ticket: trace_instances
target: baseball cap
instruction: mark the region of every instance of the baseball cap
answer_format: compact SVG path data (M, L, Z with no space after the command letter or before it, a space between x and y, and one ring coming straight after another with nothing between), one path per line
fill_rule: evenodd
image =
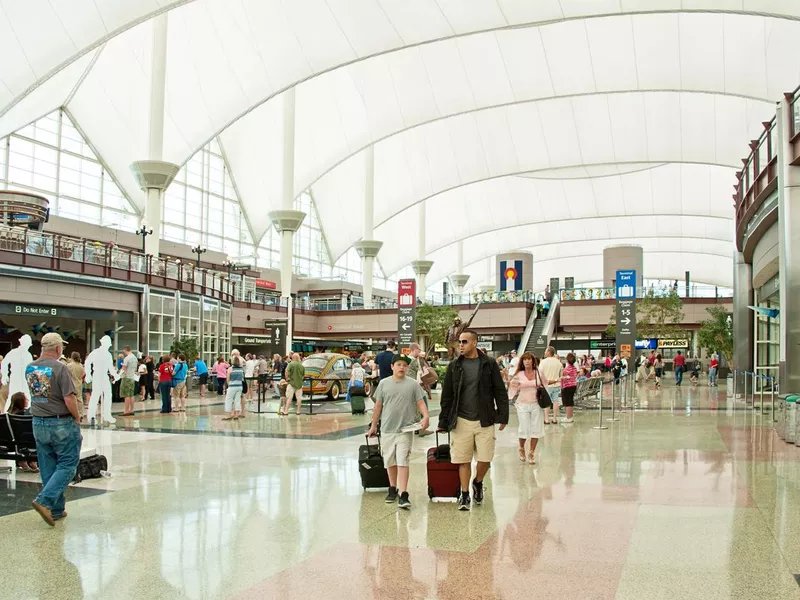
M399 361L403 361L407 364L410 364L411 360L405 355L399 354L394 356L392 360L392 364Z
M54 348L59 345L66 345L66 344L59 334L54 332L52 332L44 335L41 340L41 344L42 348Z

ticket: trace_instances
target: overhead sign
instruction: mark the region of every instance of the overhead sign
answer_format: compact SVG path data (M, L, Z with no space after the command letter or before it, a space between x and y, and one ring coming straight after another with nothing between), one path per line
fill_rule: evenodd
M0 314L33 317L54 317L68 319L100 320L117 321L121 323L129 323L135 320L134 312L125 311L64 307L30 304L21 304L0 302Z
M492 351L493 347L493 342L483 342L479 341L478 343L477 341L477 348L487 352Z
M286 323L275 324L265 328L263 333L257 334L234 334L239 344L276 346L274 347L283 348L285 344L286 332Z
M273 281L262 279L255 279L255 286L256 288L276 290L277 288L277 283Z
M416 302L416 281L413 279L403 279L398 281L398 343L401 348L409 346L414 341L416 334L416 322L415 318Z
M637 340L635 345L636 349L656 349L658 346L658 339L643 339L641 340Z
M616 276L616 352L622 358L631 358L635 349L636 337L636 270L617 270Z

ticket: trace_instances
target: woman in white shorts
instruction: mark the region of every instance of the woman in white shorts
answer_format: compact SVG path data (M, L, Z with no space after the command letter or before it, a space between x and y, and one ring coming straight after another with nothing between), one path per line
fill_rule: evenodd
M519 390L516 402L519 424L518 430L519 446L519 460L524 463L526 459L526 442L530 439L527 460L529 464L536 465L535 452L538 442L544 435L544 412L539 405L537 399L537 389L541 378L537 369L538 360L531 352L525 352L520 359L520 367L511 380L510 387L514 390Z

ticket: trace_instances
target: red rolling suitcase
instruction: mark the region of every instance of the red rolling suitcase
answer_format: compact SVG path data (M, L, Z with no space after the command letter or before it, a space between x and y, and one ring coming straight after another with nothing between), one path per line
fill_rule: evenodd
M448 432L448 444L439 445L438 432L436 432L436 446L427 450L427 464L428 494L430 499L439 498L458 498L461 491L459 475L459 465L454 465L450 460L450 440Z

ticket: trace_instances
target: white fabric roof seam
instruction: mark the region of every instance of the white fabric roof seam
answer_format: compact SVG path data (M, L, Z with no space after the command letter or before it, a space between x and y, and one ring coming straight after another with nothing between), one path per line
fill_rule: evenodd
M98 12L98 16L104 27L106 34L93 40L90 44L79 49L76 53L69 56L61 62L52 66L21 92L14 96L12 100L0 108L0 118L40 86L76 61L80 59L85 55L102 46L108 41L130 29L135 27L157 16L180 6L198 0L156 0L155 4L169 3L147 13L142 13L134 19L127 21L109 32L99 9L97 0L85 0L84 4L90 5ZM4 10L4 6L0 5L0 12L7 22L8 19L7 10ZM1 76L0 81L8 91L13 93ZM73 2L68 9L73 12L77 12ZM64 28L65 34L69 37L66 26ZM13 26L9 22L8 27L13 30ZM34 8L38 9L42 6L38 5ZM41 14L36 15L41 19ZM25 54L23 49L21 54Z
M185 153L184 157L193 155L192 154L192 152L189 152ZM470 35L475 35L472 33L468 33L470 34L465 34L461 37L464 37ZM698 13L690 12L690 14L704 14L702 13ZM433 44L436 42L426 42L426 44ZM205 2L204 5L210 4L210 2ZM393 52L396 50L390 50L386 52ZM360 61L366 60L364 59L360 59ZM247 196L246 192L244 196ZM581 29L585 28L585 24L583 28ZM141 199L138 200L141 202ZM141 157L137 157L135 158L139 158ZM377 56L377 53L376 55L373 56ZM443 38L446 39L448 38ZM207 138L210 139L212 138Z
M639 73L640 59L633 60L634 85L640 90L660 83L661 89L668 89L673 75L681 89L675 103L678 105L675 114L664 110L667 122L664 130L668 132L673 127L680 133L675 139L663 138L665 141L661 156L652 156L653 144L664 144L656 131L648 132L648 119L642 121L646 135L641 136L641 145L621 149L626 151L620 155L616 137L620 123L609 117L609 122L594 122L589 113L583 114L577 107L577 99L561 106L538 106L535 116L542 130L552 122L558 122L558 117L570 112L569 123L565 124L576 143L574 146L579 163L574 166L585 169L602 164L593 153L604 148L594 143L582 143L586 131L599 134L596 139L607 138L611 142L610 164L634 164L637 157L656 160L667 156L679 157L684 163L705 163L697 158L713 156L715 159L707 164L731 164L737 162L729 155L726 160L720 159L717 153L721 149L736 149L738 153L744 154L748 137L742 137L742 131L747 131L751 122L755 129L759 120L753 116L761 113L760 102L746 100L733 113L742 117L739 121L740 127L713 127L713 137L704 140L684 137L683 130L691 130L699 124L703 128L706 124L702 118L708 111L699 109L696 113L690 108L696 107L708 108L708 105L694 99L689 103L685 101L690 97L683 94L689 93L692 85L706 85L712 95L711 110L719 116L730 116L725 110L717 111L717 103L724 103L723 97L744 97L743 91L764 90L763 98L772 98L771 91L780 87L795 87L798 77L796 65L769 59L772 54L780 54L782 40L794 37L796 26L776 29L771 17L796 21L800 8L786 9L791 15L770 15L767 11L748 11L734 9L729 11L682 10L679 0L662 0L653 2L654 11L624 11L624 8L633 6L622 2L620 9L607 14L580 15L580 10L587 10L587 4L559 2L555 12L555 5L523 5L505 0L468 3L466 11L464 3L442 2L438 4L431 0L421 0L414 7L382 6L379 2L363 1L355 11L348 4L331 0L324 5L327 12L322 16L305 10L316 2L298 2L282 12L287 31L291 30L306 62L306 69L312 73L298 81L310 82L321 77L321 73L333 74L338 71L348 71L343 74L352 79L352 72L343 64L355 68L369 61L368 59L401 54L408 48L435 48L437 52L446 45L445 42L457 38L453 44L468 83L467 88L474 109L462 112L470 117L463 120L469 127L460 130L460 123L449 123L440 129L449 143L442 145L443 140L436 137L436 127L411 136L404 129L392 129L390 121L385 121L383 127L368 118L369 140L386 131L391 132L381 140L402 135L403 139L397 143L393 154L402 161L400 172L392 175L392 180L379 183L384 191L394 186L396 181L401 181L403 185L396 185L399 192L387 195L383 199L388 201L381 205L394 207L400 199L401 211L413 207L420 197L435 198L442 189L456 189L442 185L447 180L436 181L431 174L443 163L437 151L454 152L449 162L455 174L454 182L459 182L460 186L471 186L482 174L504 177L506 173L519 173L523 165L530 165L532 157L524 152L529 148L519 147L513 134L514 125L509 117L519 99L526 96L518 94L520 89L534 90L535 87L519 88L514 69L515 65L507 62L508 54L502 52L500 37L505 40L515 36L509 34L532 26L522 26L513 23L535 23L535 35L544 47L543 35L544 27L552 25L545 37L555 37L555 49L572 39L558 34L577 28L584 41L575 47L575 52L553 53L568 62L559 64L559 68L581 60L577 57L584 54L590 64L588 70L576 68L547 69L553 94L569 93L569 97L579 98L581 95L594 98L598 92L626 94L627 90L617 90L616 92L605 89L610 80L607 73L618 72L623 77L616 83L624 88L627 70L615 68L617 57L626 57L626 52L620 52L620 44L630 38L630 47L635 55L637 50L643 50L641 59L650 65L658 54L654 47L673 32L681 29L688 21L710 23L705 36L698 36L698 44L707 43L708 57L721 48L722 69L717 69L720 76L703 77L700 72L687 71L680 63L681 43L693 40L686 40L680 34L677 38L677 45L663 44L667 50L678 47L674 69L644 69ZM173 147L185 155L202 136L202 129L219 127L220 118L214 117L207 99L209 95L199 78L207 74L195 75L199 87L187 87L187 94L195 94L195 89L201 90L196 99L206 107L201 112L193 112L198 118L193 122L168 119L166 137L178 143ZM122 124L123 129L137 133L117 140L113 130L109 132L120 152L112 151L109 172L126 174L129 161L144 158L138 154L134 156L133 148L142 148L134 137L140 133L141 115L132 116ZM197 0L194 4L203 5L193 13L203 13L211 23L214 44L221 44L223 39L236 45L235 39L228 34L227 23L221 20L217 23L213 18L228 6L234 12L249 6L256 11L256 2L241 1L232 6L219 0ZM338 151L339 156L355 156L360 144L358 130L347 127L353 119L347 118L347 106L344 103L336 111L336 119L347 134L345 137L345 154L339 149L320 146L310 156L322 157L322 164L329 163ZM340 34L347 47L347 53L361 57L345 63L334 64L337 55L335 45L330 46L330 59L322 54L325 52L325 43L334 41L324 30L316 29L321 33L316 54L307 54L308 46L314 27L332 27ZM259 190L255 195L244 185L240 196L245 212L249 216L257 212L265 215L269 207L269 193L265 194L266 187ZM423 114L418 112L419 105L409 104L406 95L393 86L394 103L401 109L401 127L415 122L414 119ZM541 141L547 150L549 168L546 170L552 173L553 157L564 158L569 156L570 145L559 137L553 140L542 134ZM631 31L627 39L620 36L601 36L605 40L606 56L592 48L592 36L607 29L615 31L629 26ZM84 115L75 119L77 124L85 124L94 118L100 128L109 121L103 118L103 111L92 111L92 106L75 107L75 114ZM202 61L202 54L195 55L195 59L210 67L208 77L212 78L216 64L226 65L230 72L237 68L237 62L231 58L234 55L223 51L219 56L223 61ZM422 71L427 77L437 115L446 114L457 105L442 101L431 84L434 79L427 68ZM706 41L729 26L736 30L734 35L728 35L728 46L723 45L715 49ZM234 82L241 91L240 96L247 101L254 101L261 92L252 86L245 86L239 77ZM509 93L512 101L504 103L508 111L482 112L505 93ZM345 223L351 227L333 228L338 220L330 221L331 226L323 211L319 211L323 229L348 233L354 223ZM112 107L111 117L126 113L125 101L116 101L110 97L106 106ZM358 187L341 186L336 189L337 202L348 196ZM277 89L281 85L281 74L269 73L267 88ZM102 135L97 136L98 157L105 157L108 145ZM439 16L425 21L418 18L421 13L414 11L435 9ZM93 89L108 97L109 88L114 86L113 78ZM135 48L130 48L132 54L137 54L138 64L144 77L149 68ZM591 82L591 91L579 91L584 80L574 74L586 71L586 82ZM477 37L488 31L489 52L482 52L483 48ZM262 222L250 225L256 244L259 237L258 230L266 230ZM775 6L765 2L747 2L741 4L750 8ZM173 98L173 105L179 118L183 106L179 98ZM394 31L393 36L380 38L384 34L381 23L388 25ZM65 16L57 14L54 8L55 21L66 30ZM366 15L370 10L379 10L383 16L377 21ZM240 173L236 157L231 159L231 173ZM656 110L675 108L659 101L655 101ZM419 146L415 139L423 141L424 157L416 156ZM605 95L606 113L610 113L611 96ZM361 105L367 107L366 97L359 86ZM740 78L747 83L744 89L736 87L736 80ZM7 22L16 25L18 14L7 17ZM141 205L141 195L137 188L133 190L137 203ZM409 82L407 78L398 78L390 72L392 81ZM0 77L8 92L12 93L5 76ZM754 17L763 17L761 29L753 20ZM710 91L720 81L723 92ZM122 186L123 192L130 188L131 182L126 180ZM589 181L589 189L599 185L593 178ZM739 55L745 52L754 54L754 59ZM564 206L569 213L574 208L570 202ZM20 39L31 42L33 37L23 35ZM221 82L218 87L224 90L232 89ZM600 13L604 11L596 5L590 9ZM383 214L386 223L392 218L391 214ZM438 30L436 23L443 20L445 25ZM336 166L343 166L347 159L337 161ZM90 141L96 137L91 131L87 136ZM135 12L138 8L125 7L129 12ZM264 60L264 54L257 50L259 59ZM567 165L567 162L557 160L556 165ZM448 37L434 37L437 31ZM716 3L708 1L705 4L711 8ZM93 96L88 88L84 97ZM263 61L261 69L266 74L267 70ZM498 80L490 77L501 72ZM338 169L332 167L327 172L329 174ZM315 66L324 68L314 73ZM469 57L466 62L471 67L467 69L464 57ZM495 126L498 121L505 123L499 127ZM421 163L428 163L420 172ZM456 115L448 115L444 119L451 119ZM421 179L414 173L419 173L425 176ZM704 93L696 90L690 91L696 94ZM694 5L701 5L705 3L701 0ZM717 64L714 60L707 61L709 64ZM86 35L92 35L92 31L86 30ZM244 19L249 26L253 21ZM184 23L197 23L196 19ZM0 32L4 28L0 19ZM91 15L92 7L86 4ZM70 42L76 47L80 42ZM645 16L637 20L633 16ZM410 92L421 88L409 88ZM0 75L5 75L1 66ZM542 114L547 115L542 123ZM305 32L299 30L306 25ZM312 163L304 168L311 169ZM406 198L413 200L409 205ZM287 70L286 77L292 77ZM548 99L538 98L536 102ZM186 45L191 50L196 47ZM298 176L303 176L298 168ZM0 103L3 102L0 94Z

